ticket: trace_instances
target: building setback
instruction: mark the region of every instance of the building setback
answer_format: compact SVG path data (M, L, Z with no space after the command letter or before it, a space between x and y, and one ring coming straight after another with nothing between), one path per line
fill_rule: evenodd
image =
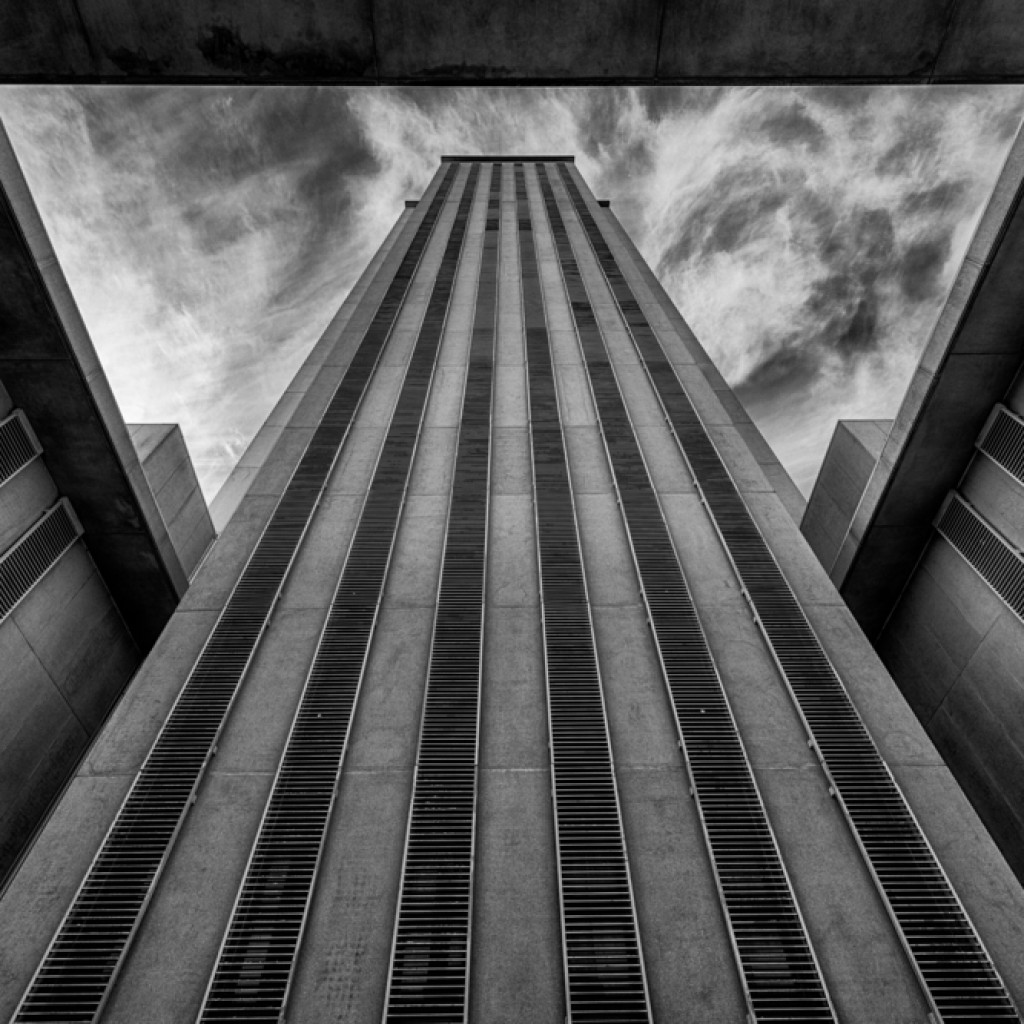
M8 140L0 124L0 708L0 887L117 699L172 614L200 552L213 540L213 530L183 442L161 445L176 463L168 476L166 460L148 460L135 449Z
M0 904L7 936L0 1008L15 1021L434 1020L475 1022L841 1020L845 1022L1015 1020L1024 991L1024 894L797 529L792 484L608 209L595 201L568 157L446 158L421 201L406 209L230 479L218 508L237 507L170 623L86 758Z

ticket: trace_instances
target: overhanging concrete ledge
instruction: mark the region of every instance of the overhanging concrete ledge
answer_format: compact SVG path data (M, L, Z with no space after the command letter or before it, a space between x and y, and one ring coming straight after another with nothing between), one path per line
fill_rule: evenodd
M0 377L17 407L25 412L43 448L43 458L60 492L69 498L85 530L84 541L128 627L143 653L150 649L187 587L187 578L172 545L124 423L28 189L7 136L0 125Z
M957 485L974 453L974 443L994 404L1004 397L1021 369L1024 348L1024 133L1019 132L921 359L830 574L870 639L878 636L932 534L932 523L947 493Z
M692 0L684 4L660 0L589 0L573 4L534 0L469 0L453 5L430 0L222 0L152 0L134 4L116 0L48 0L36 3L0 0L0 81L9 83L106 82L120 83L555 84L857 83L1024 82L1024 24L1018 0Z

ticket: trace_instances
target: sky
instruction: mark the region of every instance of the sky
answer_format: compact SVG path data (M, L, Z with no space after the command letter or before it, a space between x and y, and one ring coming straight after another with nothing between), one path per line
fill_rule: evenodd
M213 496L399 214L405 199L419 197L445 153L572 153L596 196L608 200L801 489L808 494L837 418L892 418L1024 113L1024 87L809 87L494 89L82 87L0 87L0 109L51 239L127 422L180 422L208 500Z

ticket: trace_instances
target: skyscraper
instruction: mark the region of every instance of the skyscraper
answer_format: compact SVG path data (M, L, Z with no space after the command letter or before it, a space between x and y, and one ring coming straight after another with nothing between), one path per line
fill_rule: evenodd
M7 934L3 1010L18 1021L342 1020L347 1021L838 1021L1015 1020L1024 989L1024 894L800 535L794 487L607 208L594 200L568 157L446 159L420 202L405 211L218 498L238 509L0 903Z

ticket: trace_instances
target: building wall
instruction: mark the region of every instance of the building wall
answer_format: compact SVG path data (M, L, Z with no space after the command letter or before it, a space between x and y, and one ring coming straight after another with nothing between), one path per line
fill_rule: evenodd
M0 621L0 769L0 884L8 873L140 661L138 652L83 541L79 539L42 575L20 603ZM0 485L0 555L8 551L60 496L46 468L44 452ZM13 405L0 385L0 420L9 414Z
M830 571L844 542L866 484L882 451L892 422L887 420L841 420L837 424L800 523L800 530L826 570Z
M168 533L186 574L191 577L215 536L207 505L199 485L189 453L179 426L175 424L129 424L129 433Z
M469 1020L483 1022L563 1020L565 1012L518 219L511 169L504 176L501 209ZM654 1020L746 1021L745 1003L535 169L525 169L546 320ZM289 1020L381 1019L397 903L492 169L483 164L288 1008ZM104 1021L156 1023L195 1019L288 734L328 608L392 417L470 165L462 166L103 1016ZM864 1023L925 1019L928 1007L560 181L556 199L633 426L718 666L758 785L841 1020ZM75 777L1 904L0 913L21 936L6 956L0 1015L12 1011L193 665L336 388L441 178L437 177L416 209L406 211L230 479L221 508L235 509L184 600ZM1013 992L1024 996L1024 965L1019 962L1024 896L809 548L752 442L735 400L607 210L602 215L612 251L894 776L898 780Z
M1024 622L945 536L936 533L877 641L878 651L1018 876L1024 879L1024 731L1019 727L1024 718ZM1017 551L1024 549L1024 483L980 450L967 468L958 490L981 516ZM1024 410L1024 387L1019 382L1007 398L1006 406L1020 415Z

